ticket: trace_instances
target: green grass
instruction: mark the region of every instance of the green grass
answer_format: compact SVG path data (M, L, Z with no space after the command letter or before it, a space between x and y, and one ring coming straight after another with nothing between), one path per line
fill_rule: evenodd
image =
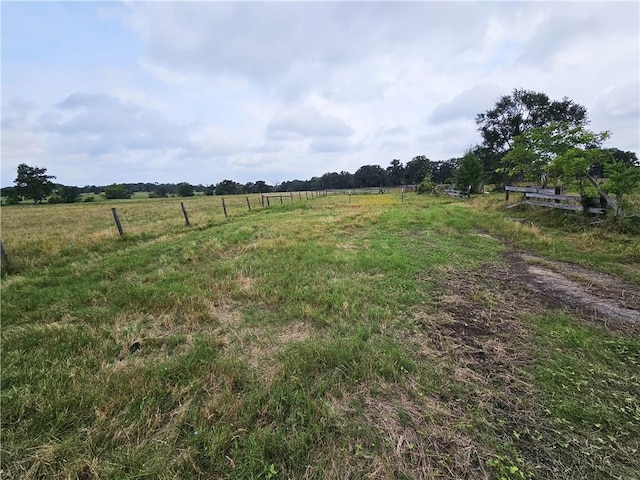
M484 197L479 197L470 202L460 203L459 208L471 209L474 213L473 225L502 238L515 246L553 259L580 264L604 272L617 274L630 281L640 284L640 230L621 228L620 222L616 222L611 219L601 224L591 224L599 219L591 217L586 219L582 214L570 214L542 208L521 208L502 210L504 203L504 194L492 194ZM634 217L626 220L628 225L635 224L638 219Z
M478 212L459 202L408 195L403 204L397 195L327 197L243 212L241 197L228 220L212 208L210 196L187 200L196 220L191 228L183 226L175 199L134 200L118 203L131 233L120 240L108 218L97 218L105 205L14 207L2 211L3 229L11 227L8 244L18 270L2 278L2 396L1 469L7 478L466 478L631 478L638 475L638 342L636 334L616 333L582 323L569 313L550 309L513 314L510 306L525 294L502 284L490 273L504 268L503 254L509 247L477 229L501 224L502 212ZM47 217L76 219L70 237L53 222L44 224L57 234L52 240L41 230ZM477 320L489 334L467 335L463 325ZM83 227L91 241L75 240ZM607 248L593 245L594 258ZM458 293L462 303L445 303ZM548 242L561 242L549 232ZM60 246L75 241L68 251Z

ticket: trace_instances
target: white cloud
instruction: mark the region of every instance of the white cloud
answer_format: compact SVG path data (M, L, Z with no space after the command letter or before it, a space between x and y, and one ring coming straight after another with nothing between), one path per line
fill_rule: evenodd
M323 153L342 152L346 152L351 150L355 147L348 139L339 137L327 137L323 138L317 138L310 142L309 149L313 152Z
M460 119L474 119L476 114L486 110L488 105L493 105L503 92L500 88L494 85L481 84L475 86L460 93L450 100L439 105L434 109L428 120L432 123L444 123Z
M169 122L158 112L126 103L115 97L103 94L94 94L74 93L57 105L56 109L43 115L40 122L40 128L45 132L55 135L61 140L55 143L60 153L78 153L85 152L93 156L115 151L158 150L171 148L178 149L188 147L188 139L183 127Z
M97 4L10 2L3 7L2 92L2 182L12 181L18 162L43 165L62 182L106 184L115 181L184 181L214 183L226 177L241 181L305 178L331 171L355 171L360 165L378 163L384 167L395 157L405 162L422 153L434 161L462 155L465 148L481 141L474 122L475 115L492 107L496 99L518 87L547 93L552 100L566 96L587 107L594 130L612 130L611 145L640 153L638 98L640 62L640 26L637 2L344 2L140 2ZM67 13L81 12L77 20ZM33 25L28 31L16 25Z
M276 140L280 140L295 139L301 137L348 137L353 134L353 129L340 119L330 115L321 115L316 108L311 106L304 106L287 110L278 114L272 119L267 127L267 135L269 139Z

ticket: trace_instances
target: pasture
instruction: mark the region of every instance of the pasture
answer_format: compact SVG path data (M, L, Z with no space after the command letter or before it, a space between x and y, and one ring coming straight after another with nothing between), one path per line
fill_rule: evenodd
M640 243L637 235L559 225L529 212L502 211L500 194L470 201L397 194L305 198L259 208L259 195L250 200L255 207L249 213L244 196L227 197L228 219L223 216L219 197L150 199L59 205L1 207L2 236L12 267L1 277L2 350L1 477L37 479L230 478L254 479L395 478L638 478L640 474L640 328L631 317L640 307ZM632 314L628 322L617 322L584 304L567 302L537 285L532 268L558 274ZM120 239L109 208L117 206L126 234ZM192 226L186 227L179 203L184 201Z

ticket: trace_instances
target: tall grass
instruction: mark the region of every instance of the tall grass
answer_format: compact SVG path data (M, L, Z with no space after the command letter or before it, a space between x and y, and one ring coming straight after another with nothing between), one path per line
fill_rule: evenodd
M545 306L529 311L534 302L518 287L496 281L505 265L502 255L509 246L477 229L500 225L501 212L478 212L475 207L447 199L394 194L326 197L247 212L241 198L226 220L213 197L199 197L185 201L194 226L185 228L177 200L136 200L117 203L128 236L119 240L107 204L2 208L3 238L18 268L2 280L2 391L1 468L7 478L525 478L579 477L584 478L631 478L640 467L632 452L638 448L637 387L633 374L637 361L637 338L584 326L569 313ZM589 403L603 405L582 411L582 398L570 389L590 384ZM611 354L587 354L604 341ZM589 444L589 451L561 447ZM571 376L579 364L585 374ZM561 241L549 233L550 243Z

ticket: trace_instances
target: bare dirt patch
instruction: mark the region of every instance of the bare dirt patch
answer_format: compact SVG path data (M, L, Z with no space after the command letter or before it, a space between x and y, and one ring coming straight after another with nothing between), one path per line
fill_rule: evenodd
M593 271L582 266L544 259L528 254L509 254L507 257L512 273L549 302L559 304L572 309L581 316L611 326L621 325L640 326L640 288L625 282L618 277Z
M566 308L583 321L634 334L640 328L638 289L615 276L598 273L579 266L547 260L522 253L509 252L503 264L469 272L446 269L424 279L434 285L435 300L432 306L415 311L411 330L404 333L403 343L413 346L416 356L426 363L430 361L442 368L440 383L449 382L455 394L442 396L437 400L458 417L461 424L480 413L493 437L502 439L514 453L496 453L508 456L510 464L525 470L536 464L536 478L566 478L572 467L566 463L570 458L561 453L567 444L578 449L578 441L560 431L546 414L530 368L535 363L533 343L535 339L530 316ZM487 462L495 460L494 454L479 438L472 437L468 448ZM484 473L476 465L470 464L471 477ZM378 425L386 425L378 418Z

